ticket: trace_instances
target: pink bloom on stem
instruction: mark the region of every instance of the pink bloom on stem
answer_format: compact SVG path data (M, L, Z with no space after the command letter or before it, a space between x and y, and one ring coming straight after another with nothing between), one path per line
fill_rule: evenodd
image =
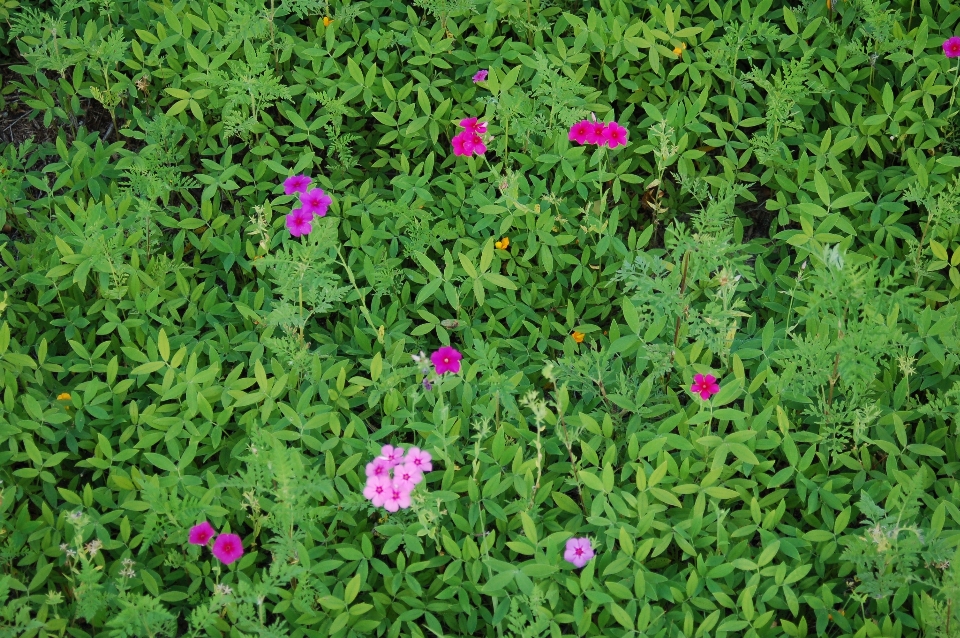
M570 141L574 141L580 144L586 144L588 137L592 131L592 123L586 120L583 120L572 125L570 129L568 137Z
M311 233L312 228L312 223L313 215L301 208L299 208L286 215L285 222L286 227L291 234L295 237Z
M292 195L295 193L306 193L311 182L311 178L305 175L295 175L287 178L283 183L285 195Z
M429 453L416 447L411 447L408 452L403 462L417 467L422 473L430 472L432 469L432 458Z
M451 372L455 374L460 372L461 366L460 362L462 358L462 354L455 349L449 346L443 346L431 355L431 361L434 363L436 374L441 375L447 372Z
M627 144L627 129L612 121L611 123L607 124L606 143L609 148L613 149Z
M486 152L486 147L482 139L479 134L470 132L469 130L465 130L452 139L454 154L460 156L469 156L475 153L480 155Z
M241 539L237 534L220 534L215 540L212 552L221 562L227 565L231 564L240 558L244 553Z
M592 550L589 538L569 538L566 544L564 555L564 560L571 563L577 568L581 568L585 566L587 562L595 556L595 552Z
M474 75L472 79L475 84L486 80L488 75L488 70L480 70Z
M720 387L716 379L713 375L696 374L694 378L694 382L691 386L691 392L700 395L701 399L708 400L710 397L719 392Z
M422 472L416 466L405 463L394 468L394 474L393 485L410 491L423 480Z
M471 118L465 118L458 123L458 126L465 129L464 133L474 134L479 136L487 131L488 124L485 122L478 122L476 117Z
M951 58L960 57L960 37L954 36L946 40L943 44L943 50L946 57Z
M388 489L388 495L383 506L388 512L393 512L410 507L411 503L411 492L413 491L395 483Z
M377 458L366 465L365 473L368 478L379 477L389 477L389 473L392 466L390 464L386 459L381 458Z
M216 533L210 522L205 521L192 527L189 532L188 543L195 545L204 546L208 544L211 539Z
M468 142L471 148L471 152L480 155L484 154L486 150L486 147L481 137L476 134L472 134L469 139ZM465 144L465 148L467 148L467 144Z
M321 188L316 188L305 192L301 195L300 200L303 209L307 212L320 217L325 216L332 200Z
M402 463L404 455L404 451L402 447L394 447L390 445L384 445L381 450L381 455L377 458L386 462L389 468L393 468Z
M392 486L392 481L389 476L371 476L368 479L363 492L364 497L371 501L375 507L383 507L387 500L391 492Z

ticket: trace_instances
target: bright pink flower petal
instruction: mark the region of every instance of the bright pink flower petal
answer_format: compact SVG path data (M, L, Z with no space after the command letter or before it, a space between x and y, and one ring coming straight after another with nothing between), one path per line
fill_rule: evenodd
M188 542L191 544L203 546L208 544L210 540L216 533L210 522L205 521L192 527L189 532Z
M237 534L220 534L215 540L212 552L221 562L227 565L231 564L243 556L242 540Z
M431 360L434 365L437 374L441 375L447 372L451 372L455 374L460 372L462 355L455 349L449 346L443 346L431 355Z

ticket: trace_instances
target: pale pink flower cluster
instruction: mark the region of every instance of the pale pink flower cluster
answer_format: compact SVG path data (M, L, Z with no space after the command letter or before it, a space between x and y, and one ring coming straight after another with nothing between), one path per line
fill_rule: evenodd
M432 470L432 458L429 453L416 447L411 447L405 454L403 448L389 445L384 445L379 456L366 466L365 472L367 479L363 494L376 507L384 507L389 513L410 507L412 491L423 479L423 474Z

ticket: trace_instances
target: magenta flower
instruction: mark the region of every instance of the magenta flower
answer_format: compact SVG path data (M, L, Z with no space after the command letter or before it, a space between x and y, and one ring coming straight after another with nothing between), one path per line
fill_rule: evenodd
M301 195L300 200L303 210L307 212L320 217L325 216L332 200L321 188L316 188L307 191Z
M285 222L286 227L291 234L295 237L311 233L312 228L312 223L313 215L302 208L299 208L286 215Z
M586 538L569 538L566 544L564 555L564 560L571 563L578 568L584 567L589 560L593 558L595 554L591 547L590 539Z
M711 375L696 374L694 378L694 382L691 386L691 392L700 395L701 399L706 400L718 392L720 388L715 377Z
M378 457L366 465L365 473L368 478L381 477L389 477L389 473L392 466L386 459L380 458Z
M432 458L429 453L416 447L411 447L404 459L404 463L412 465L419 469L423 473L430 472L432 469Z
M610 122L606 128L606 142L608 147L612 149L627 145L627 129L614 122Z
M454 154L458 156L467 156L472 154L472 148L471 152L467 152L464 147L464 139L462 135L458 135L452 138L452 142Z
M393 468L403 462L404 452L403 447L394 447L390 445L384 445L381 450L381 454L377 458L386 462L389 468Z
M393 512L410 507L411 503L411 494L412 490L407 489L394 483L387 491L387 497L383 506L388 512Z
M374 476L368 478L366 485L363 492L364 497L371 501L375 507L383 507L387 500L391 492L392 486L392 481L389 476Z
M306 193L312 180L307 175L295 175L287 178L283 183L285 195L292 195L295 193Z
M205 521L192 527L189 532L188 543L195 545L204 546L208 544L211 539L216 533L210 522Z
M604 145L608 138L608 131L606 125L602 122L588 122L588 128L586 136L586 142L589 144Z
M441 375L447 372L451 372L455 374L460 372L461 366L460 362L462 358L462 354L455 349L449 346L443 346L431 355L431 361L434 363L436 374Z
M453 146L455 155L463 155L468 156L475 153L478 155L485 153L486 147L481 137L477 134L464 131L452 139Z
M580 144L586 144L588 137L592 131L592 126L590 122L586 120L583 120L572 125L569 132L569 140L574 141Z
M414 465L405 463L394 468L393 486L412 491L414 487L423 480L422 472Z
M960 37L954 36L946 40L943 44L943 50L946 57L951 58L960 57Z
M215 540L212 552L221 562L227 565L231 564L240 558L244 553L241 539L237 534L220 534Z
M472 79L475 84L486 80L488 75L488 70L479 70L473 77Z
M465 129L464 133L472 134L478 136L486 133L488 124L485 122L478 122L476 117L471 118L465 118L458 123L458 126Z

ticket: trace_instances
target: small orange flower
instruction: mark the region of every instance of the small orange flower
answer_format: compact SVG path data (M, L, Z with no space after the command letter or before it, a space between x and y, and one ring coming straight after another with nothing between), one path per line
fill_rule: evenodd
M674 54L678 56L680 56L684 50L686 50L687 46L686 43L681 43L681 44L673 49Z
M498 249L505 250L509 248L510 242L509 237L505 237L500 240L495 242L495 247Z
M333 23L333 19L327 16L326 15L323 19L323 23L325 27L328 27Z
M62 393L57 396L57 400L65 400L69 401L73 397L71 397L70 393L65 392L63 393Z
M577 331L573 331L571 335L571 336L576 343L582 343L584 339L585 335L585 334Z

